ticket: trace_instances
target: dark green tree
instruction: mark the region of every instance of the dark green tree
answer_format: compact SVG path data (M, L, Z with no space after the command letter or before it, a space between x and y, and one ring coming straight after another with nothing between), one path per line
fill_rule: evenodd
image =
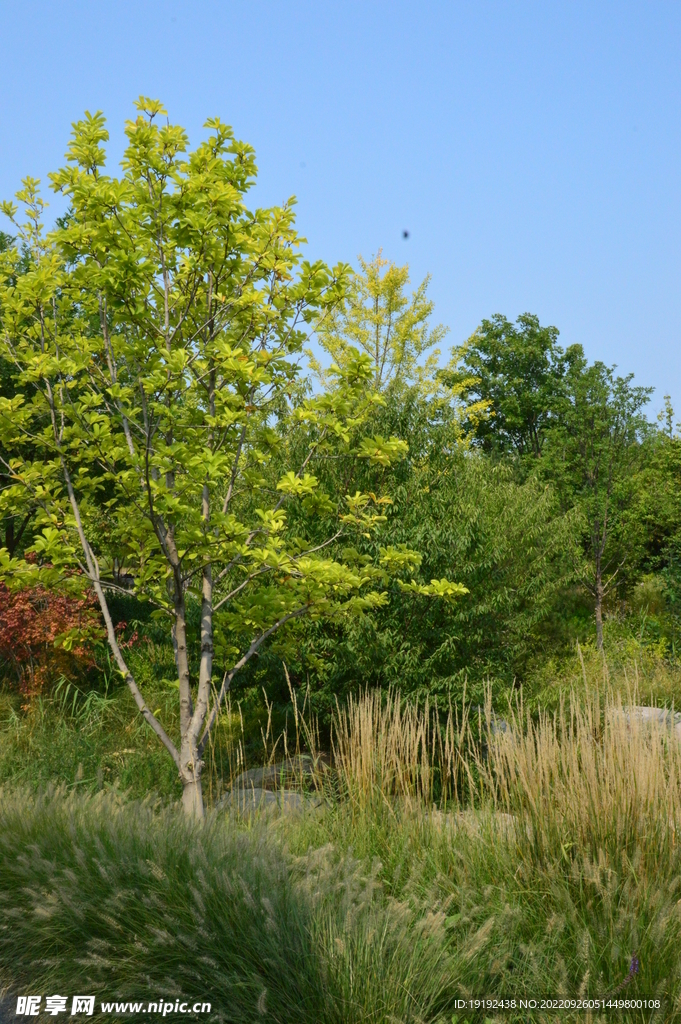
M380 396L371 419L362 429L375 437L397 439L409 445L403 457L389 465L356 457L364 445L358 436L345 456L319 465L320 484L331 494L340 486L368 493L389 491L393 503L384 510L388 521L370 537L359 537L343 557L355 559L358 567L380 562L383 550L410 550L418 537L422 559L413 569L414 583L422 586L447 577L451 567L468 590L453 607L437 611L400 581L390 583L390 606L350 623L299 623L295 648L282 651L294 680L311 683L319 708L332 708L337 695L360 685L397 686L403 692L445 696L458 693L467 674L469 687L481 689L488 674L506 685L521 677L541 642L541 626L572 574L577 555L572 549L577 532L573 512L562 512L548 483L528 473L524 478L470 443L476 424L485 417L488 402L474 392L472 374L457 358L444 370L421 373L431 308L418 307L423 315L400 324L398 359L382 359L393 335L389 311L414 309L422 290L408 301L406 275L389 266L383 275L392 286L390 309L375 302L388 286L379 275L384 267L373 264L363 267L368 282L357 281L352 293L357 300L346 315L335 315L330 330L319 339L336 362L367 320L375 329L366 336L380 341L372 350ZM277 667L260 660L258 682L271 685ZM314 526L307 523L300 531L309 536Z
M642 444L652 429L642 411L653 389L632 385L633 375L615 377L615 369L598 361L591 365L581 356L572 359L566 370L562 395L555 406L555 415L544 448L542 470L545 477L551 480L565 509L576 508L582 521L583 559L578 571L582 583L594 599L597 649L603 648L603 601L627 563L635 563L638 557L638 541L640 537L631 514L637 491L637 471L641 464Z
M542 327L537 316L527 313L519 317L515 324L499 314L485 320L460 351L459 377L467 379L469 397L488 404L490 416L475 419L472 424L477 442L487 452L502 456L510 455L540 457L548 432L554 422L568 367L582 358L581 346L573 346L565 352L558 344L558 329L550 326Z
M659 574L664 582L665 599L673 621L677 620L681 610L681 439L674 429L674 413L669 396L665 396L665 410L658 415L659 429L648 433L641 458L642 465L637 477L636 499L630 513L631 528L638 530L640 555L637 565L638 575Z

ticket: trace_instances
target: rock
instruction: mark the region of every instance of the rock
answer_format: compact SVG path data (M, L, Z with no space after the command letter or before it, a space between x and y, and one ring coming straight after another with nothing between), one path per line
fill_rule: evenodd
M262 811L269 813L287 813L319 808L323 801L316 792L307 793L301 790L304 783L313 783L328 766L327 761L322 756L298 755L276 764L248 770L234 779L230 791L223 796L216 806L217 811L226 810L246 814Z
M242 814L248 814L261 810L267 811L274 810L279 810L283 812L302 811L308 802L302 793L289 790L270 791L262 788L252 787L242 787L228 793L217 805L217 810L234 810Z
M437 827L463 831L478 836L482 834L487 828L506 837L513 834L516 823L515 816L505 812L479 812L475 810L468 810L453 812L444 812L436 810L432 812L432 820Z
M644 730L657 728L661 731L669 731L674 733L677 739L681 740L681 712L672 713L669 709L647 706L630 706L622 708L610 708L607 716L612 723L623 720L629 725L634 721Z
M488 757L487 728L487 722L483 708L479 707L476 710L479 716L477 719L475 714L471 718L471 724L473 727L478 720L482 731L480 739L480 754L483 761L487 761ZM511 732L509 724L506 720L497 716L493 711L489 721L489 736L492 737L502 734L507 734L511 737Z
M499 733L505 733L509 731L510 727L508 722L504 719L493 715L490 721L490 732L493 736Z
M318 811L324 807L321 799L305 795L295 791L283 790L276 792L253 788L249 789L241 789L227 795L216 805L215 811L242 816L261 815L267 819L280 817L282 815L298 814Z
M504 719L492 712L490 717L489 728L490 734L495 735L499 733L506 733L510 728L509 723ZM487 722L485 710L481 705L473 709L473 713L469 719L472 728L479 720L483 734L486 730Z
M299 785L302 781L311 782L328 768L327 760L320 755L314 758L309 755L298 755L276 764L252 769L241 774L233 780L231 792L242 789L249 789L253 788L271 791L286 789L293 783Z
M6 991L0 999L0 1024L9 1024L10 1021L16 1021L16 996L10 996Z

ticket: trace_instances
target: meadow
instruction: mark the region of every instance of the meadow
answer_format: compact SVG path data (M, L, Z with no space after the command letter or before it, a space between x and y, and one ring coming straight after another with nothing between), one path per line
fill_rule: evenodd
M204 824L194 824L177 810L175 786L139 728L131 728L123 696L87 698L66 713L62 694L4 720L0 820L0 982L14 991L86 991L121 1001L204 997L212 1003L212 1020L294 1022L418 1022L555 1020L556 1012L541 1011L541 999L567 1000L559 1020L677 1020L681 1015L681 744L664 724L627 719L621 706L642 700L631 683L586 658L581 681L553 712L528 712L520 694L507 711L505 732L488 705L434 710L374 690L338 706L331 731L329 756L321 759L314 719L292 699L286 736L262 730L267 746L247 764L243 717L232 707L221 726L223 783ZM317 758L315 772L286 782L304 796L300 810L230 809L220 798L243 769L303 752ZM484 998L517 1001L503 1009L462 1007L461 1002ZM570 1011L570 1000L590 1000L592 1009ZM520 999L539 1001L536 1010L520 1009ZM594 1000L625 1001L599 1010Z

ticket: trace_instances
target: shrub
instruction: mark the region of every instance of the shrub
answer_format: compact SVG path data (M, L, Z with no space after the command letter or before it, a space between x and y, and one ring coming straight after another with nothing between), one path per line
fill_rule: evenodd
M95 667L94 650L103 635L94 595L75 596L48 590L40 585L10 591L4 584L0 584L0 657L9 676L27 700L43 691L46 685L62 676L79 676Z

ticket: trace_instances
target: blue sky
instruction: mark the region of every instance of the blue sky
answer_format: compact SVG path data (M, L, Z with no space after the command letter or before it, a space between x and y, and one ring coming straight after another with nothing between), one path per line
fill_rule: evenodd
M591 359L601 358L656 389L649 412L654 415L669 392L681 420L681 189L680 184L681 4L669 2L486 2L383 2L379 0L247 0L51 2L1 0L0 47L3 85L0 106L0 197L11 197L25 173L43 178L60 164L72 122L86 109L102 109L109 120L112 159L122 154L124 121L139 93L160 98L197 141L206 116L219 115L256 148L260 172L256 200L267 205L297 195L299 228L309 241L308 255L332 262L371 256L381 246L387 257L410 264L414 283L430 272L437 319L450 327L449 342L462 342L483 318L499 311L512 318L527 310L559 328L563 345L581 341Z

